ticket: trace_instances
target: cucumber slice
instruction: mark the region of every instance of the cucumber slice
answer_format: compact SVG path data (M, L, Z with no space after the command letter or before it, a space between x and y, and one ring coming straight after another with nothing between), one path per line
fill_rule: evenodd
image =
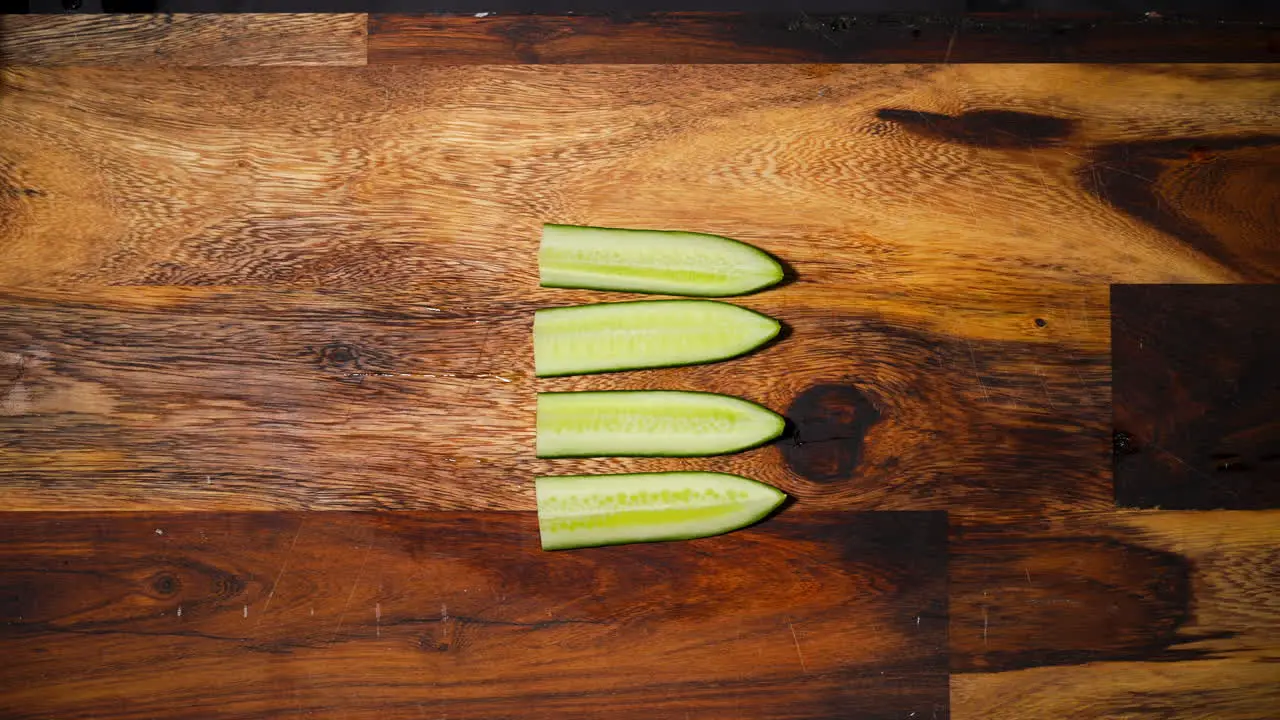
M709 393L673 391L540 392L537 397L536 454L540 457L659 456L681 457L726 454L753 447L778 437L784 431L785 421L781 416L754 403L734 397Z
M542 309L535 312L534 325L535 373L540 377L707 363L738 356L759 347L777 335L782 325L772 318L729 303L705 300L654 300Z
M709 472L667 472L642 474L542 477L536 478L537 509L543 550L552 550L640 542L688 539L725 533L759 521L781 504L787 495L773 487L735 475Z
M755 247L724 237L700 233L573 226L544 224L539 255L541 285L547 287L577 288L709 297L718 297L748 293L774 285L783 278L783 268L775 259Z

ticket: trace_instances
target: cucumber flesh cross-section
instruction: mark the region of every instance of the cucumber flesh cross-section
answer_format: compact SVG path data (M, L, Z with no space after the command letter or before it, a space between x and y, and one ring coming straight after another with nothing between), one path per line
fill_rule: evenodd
M776 284L784 278L784 269L772 256L750 245L717 235L689 232L590 227L544 224L539 254L540 282L545 287L577 288L705 297L720 297L750 293Z
M781 416L757 404L731 396L708 393L677 391L540 392L537 397L536 441L538 457L665 456L682 457L727 454L756 446L778 437L786 427Z
M689 539L725 533L755 523L769 514L787 498L784 493L768 485L734 475L710 472L668 472L615 475L541 477L536 479L537 510L543 550L553 550L630 543Z
M536 310L534 321L534 350L536 375L542 377L709 363L745 354L765 344L781 331L781 323L765 315L728 303L706 300L656 300L586 305Z

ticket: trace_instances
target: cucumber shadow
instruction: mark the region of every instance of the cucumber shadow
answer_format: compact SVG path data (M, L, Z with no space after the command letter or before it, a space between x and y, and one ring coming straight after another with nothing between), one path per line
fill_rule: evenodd
M751 297L760 295L767 292L788 286L798 281L799 276L796 270L788 261L774 254L757 247L756 249L768 256L781 267L783 274L781 279L775 283L752 291L735 295L731 297ZM730 299L727 296L723 299Z
M772 445L782 445L784 444L797 445L801 444L799 437L799 432L797 424L789 417L783 415L784 423L784 428L782 433L771 442Z
M760 520L753 524L753 526L759 526L769 523L780 515L786 512L792 507L797 504L798 500L794 496L787 494L786 498L776 507Z
M761 345L746 352L737 357L742 357L753 356L757 354L765 352L784 342L793 335L793 330L790 324L785 321L775 318L771 318L780 324L779 330L773 337ZM784 432L784 437L791 429L790 424Z
M799 276L793 265L784 259L770 253L766 253L776 262L782 267L783 273L782 279L770 288L780 288L788 286L798 281Z
M798 444L798 429L796 424L791 418L784 416L784 431L767 445L782 446ZM765 516L758 521L756 525L770 522L778 516L789 511L799 501L796 497L788 493L783 501Z

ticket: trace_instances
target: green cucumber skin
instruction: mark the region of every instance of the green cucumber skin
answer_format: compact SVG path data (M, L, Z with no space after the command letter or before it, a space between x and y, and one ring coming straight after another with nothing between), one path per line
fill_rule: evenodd
M544 551L550 551L644 543L684 541L727 534L757 524L774 514L789 498L787 494L767 484L737 475L708 471L670 471L666 472L584 476L546 476L534 478L537 497L540 541ZM585 480L593 482L606 481L639 483L676 476L725 478L768 489L773 497L769 505L763 505L753 514L744 516L733 524L721 524L707 531L697 532L677 532L657 533L640 537L631 536L585 542L579 541L575 542L570 538L550 538L545 534L544 525L554 518L545 517L542 503L545 483L559 483Z
M787 421L783 416L762 405L739 397L718 393L695 391L649 391L613 390L608 391L556 392L540 392L538 396L574 395L578 396L589 395L603 396L658 392L662 392L685 395L708 396L719 398L729 398L753 405L773 416L776 421L776 427L770 434L757 441L713 452L700 451L653 453L641 453L629 452L624 454L610 453L565 453L545 454L537 449L534 457L551 459L556 458L592 458L615 457L658 458L714 457L730 455L761 447L778 439L786 431Z
M772 267L773 273L754 284L726 290L664 287L630 285L623 282L613 283L564 283L540 278L540 287L564 289L580 289L615 292L654 294L688 297L712 298L742 296L758 293L776 285L785 279L786 272L781 263L769 253L748 243L724 236L708 233L686 231L557 224L549 223L543 225L544 234L547 229L575 231L579 230L621 234L647 234L680 235L706 239L727 244L748 252Z
M767 346L782 332L783 323L775 318L755 310L731 303L714 300L684 300L676 299L662 300L652 300L630 301L615 303L602 303L539 309L534 314L549 313L565 310L572 310L582 307L597 307L607 305L624 306L670 304L677 304L691 302L714 302L733 307L769 321L773 326L772 332L760 339L755 345L736 352L716 356L692 362L685 362L619 365L586 371L580 370L571 370L560 372L535 370L535 377L564 377L578 375L611 373L645 369L660 369L712 364L743 357L758 351Z

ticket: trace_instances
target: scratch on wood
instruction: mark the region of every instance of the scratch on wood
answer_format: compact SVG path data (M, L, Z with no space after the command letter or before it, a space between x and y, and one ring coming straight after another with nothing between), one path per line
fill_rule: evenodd
M988 636L988 627L989 623L988 618L988 610L984 605L983 610L983 628L982 637L984 650L987 646Z
M1153 442L1148 441L1147 447L1154 449L1167 456L1200 477L1211 481L1215 479L1204 471L1188 463L1176 454L1168 450Z
M807 665L796 634L792 621L788 617L787 624L793 639L799 661L803 672L807 674L808 672Z
M299 522L298 528L290 544L281 567L270 589L258 622L259 625L265 617L266 612L269 607L280 582L285 574L299 537L305 524L305 515Z
M1034 148L1028 148L1029 155L1036 170L1045 189L1048 193L1052 194L1053 190L1048 181Z
M1079 379L1080 383L1083 388L1088 389L1088 385L1077 367L1073 366L1073 370Z
M355 577L351 590L340 613L339 617L331 642L336 641L340 632L345 616L347 610L354 597L373 546L373 542L371 541L365 552L358 570Z
M1056 410L1056 407L1052 400L1045 376L1042 370L1037 366L1037 375L1039 376L1041 385L1045 395L1047 402L1051 410Z
M954 28L948 43L943 60L943 65L948 64L958 37L960 25L957 23Z
M982 392L984 401L989 401L989 396L987 389L980 376L979 369L976 362L976 357L970 342L966 338L965 343L969 353L974 370L976 379Z

